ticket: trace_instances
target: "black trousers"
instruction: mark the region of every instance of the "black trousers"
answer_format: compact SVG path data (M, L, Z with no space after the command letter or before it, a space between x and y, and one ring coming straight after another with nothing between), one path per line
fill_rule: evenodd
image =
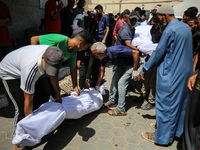
M24 94L23 90L20 89L20 80L18 79L14 79L16 80L2 80L3 84L8 95L12 102L15 107L14 127L14 132L17 122L18 122L25 117L24 110ZM54 96L54 91L52 91L52 86L50 82L50 79L45 77L46 78L39 78L35 85L35 91L33 101L33 110L37 109L38 108L44 103L49 101L50 94Z

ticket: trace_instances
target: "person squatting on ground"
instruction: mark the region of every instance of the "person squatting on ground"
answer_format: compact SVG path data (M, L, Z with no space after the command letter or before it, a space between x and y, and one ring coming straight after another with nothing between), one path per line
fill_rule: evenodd
M104 74L105 70L105 66L108 61L111 61L112 64L117 66L117 68L112 78L112 82L111 83L109 101L104 104L104 106L108 107L112 107L117 106L117 108L113 110L108 110L108 114L112 116L122 116L126 115L125 106L125 101L126 91L132 76L133 76L133 64L134 64L133 60L134 56L134 50L127 46L121 45L112 46L107 48L104 44L100 42L97 42L92 45L91 50L94 56L99 59L101 60L101 67L98 79L96 86L99 86ZM117 93L118 91L118 105L115 103L117 103L116 99Z
M160 40L158 45L156 49L152 54L148 61L144 64L141 72L139 78L144 79L145 73L147 71L153 67L158 65L157 71L155 107L156 111L156 126L155 133L145 132L142 133L142 136L147 140L154 142L158 144L167 145L171 144L173 142L174 136L179 137L182 135L183 131L184 118L187 99L189 95L189 91L186 86L188 78L193 74L192 63L192 34L190 29L188 25L179 21L174 16L174 11L172 7L168 4L163 4L157 11L157 15L159 19L163 22L167 22L167 25L163 32Z
M58 34L50 34L38 36L35 36L31 38L31 44L35 44L55 46L59 47L63 52L64 56L64 57L63 61L69 64L71 73L73 89L79 96L80 93L77 82L77 70L76 63L77 55L77 51L81 51L87 49L93 42L93 38L88 32L84 30L79 33L73 38L69 38L66 36Z

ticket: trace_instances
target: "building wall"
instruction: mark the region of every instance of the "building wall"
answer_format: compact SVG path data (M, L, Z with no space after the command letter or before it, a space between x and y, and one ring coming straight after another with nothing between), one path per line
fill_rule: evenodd
M126 9L132 10L136 7L144 8L144 10L150 10L154 8L157 4L165 4L167 3L171 5L172 6L179 4L181 2L183 2L183 0L86 0L86 5L85 7L86 11L89 10L94 10L94 7L99 4L101 4L103 7L105 12L107 13L109 11L113 11L114 15L115 14L118 12L123 12L124 9Z
M38 29L40 24L41 24L41 19L44 18L44 10L43 10L39 8L40 0L0 0L3 2L7 5L10 11L12 18L13 22L12 26L8 27L11 40L24 38L25 30L30 28L34 28ZM117 12L121 12L125 9L129 9L131 10L138 6L145 9L150 10L157 4L167 3L165 2L167 1L173 6L183 1L184 0L171 0L173 1L167 0L86 0L86 2L85 11L92 10L94 10L94 8L97 4L101 4L106 12L111 11L113 11L115 15ZM67 4L67 0L62 0L65 7ZM78 2L78 0L75 1Z

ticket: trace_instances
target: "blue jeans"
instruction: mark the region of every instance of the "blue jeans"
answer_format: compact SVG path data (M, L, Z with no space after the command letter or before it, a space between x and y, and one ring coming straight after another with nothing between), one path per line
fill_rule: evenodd
M117 89L118 91L118 105L117 107L119 111L125 111L125 101L126 91L129 84L129 80L130 81L133 69L133 66L131 65L127 65L129 66L121 67L117 67L117 68L114 75L112 79L110 90L110 95L109 100L112 104L116 103L116 99Z

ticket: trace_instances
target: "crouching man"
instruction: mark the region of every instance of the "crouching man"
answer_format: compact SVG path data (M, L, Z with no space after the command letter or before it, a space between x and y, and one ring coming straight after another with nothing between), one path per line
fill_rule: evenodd
M59 48L45 45L28 45L30 46L25 46L14 51L8 54L0 63L0 79L4 86L10 98L13 103L15 108L14 127L14 135L15 131L16 123L22 119L26 116L32 113L32 111L36 109L43 103L48 101L50 95L52 95L49 89L47 82L47 78L42 78L39 82L38 78L44 74L49 74L51 83L55 92L55 95L56 101L62 103L62 100L60 94L60 90L58 82L58 71L61 64L64 58L63 53ZM14 146L13 149L19 149ZM45 92L42 95L41 92Z
M125 97L127 88L129 84L129 82L134 73L137 72L137 68L133 68L133 64L134 64L133 60L134 56L134 50L127 46L120 45L112 46L107 48L104 44L100 42L97 42L92 45L91 50L94 56L99 59L101 60L101 67L97 83L96 82L96 86L97 90L99 86L104 74L105 70L105 66L108 61L111 61L112 64L117 66L117 69L112 79L110 90L110 94L109 101L104 104L104 105L108 107L112 107L117 106L117 108L113 110L108 110L108 114L112 116L124 116L126 115L125 106ZM116 103L116 96L118 90L118 106Z

